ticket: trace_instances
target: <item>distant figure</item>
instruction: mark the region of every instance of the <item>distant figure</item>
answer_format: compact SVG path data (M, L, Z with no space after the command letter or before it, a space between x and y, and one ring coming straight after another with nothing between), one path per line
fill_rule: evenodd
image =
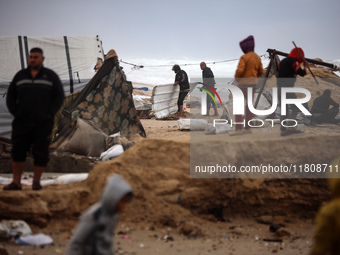
M176 73L174 85L178 85L180 86L180 90L177 103L178 107L178 117L182 117L183 111L183 103L185 98L190 90L189 81L188 77L185 71L183 70L181 70L180 66L176 64L172 68L172 70Z
M330 202L323 206L319 211L316 217L316 222L313 246L310 255L340 255L340 178L332 178L332 179L328 179L330 188L333 198ZM333 164L334 166L338 164Z
M306 68L308 67L308 63L304 61L304 51L300 48L294 48L290 53L287 58L285 58L280 62L278 78L277 77L278 93L279 105L281 105L281 87L294 87L297 75L304 76L306 75L306 70L301 68L300 64L304 62L304 66ZM295 104L294 105L286 105L286 116L281 114L280 121L281 123L285 119L295 119L299 111ZM292 127L287 128L281 125L281 136L284 136L292 134L301 133L301 131ZM287 93L286 96L287 99L295 99L297 98L295 93ZM289 111L289 107L291 107L291 114ZM290 126L294 123L289 123Z
M257 83L257 78L263 75L264 71L262 66L261 59L254 51L255 44L253 36L249 36L240 42L240 46L244 54L241 57L239 61L235 76L238 86L242 91L246 102L245 109L244 124L245 122L245 132L241 132L243 128L242 124L235 124L236 130L235 135L250 132L250 127L247 122L252 119L253 115L249 108L247 104L248 88L251 88L252 98L254 98L255 90ZM243 117L242 115L235 115L235 123L242 123Z
M212 71L209 67L207 67L205 62L201 62L200 65L202 72L203 83L204 83L214 88L215 88L215 82L214 75ZM209 116L209 112L212 105L214 109L214 116L218 116L217 107L214 103L214 102L210 95L207 94L207 116ZM206 89L215 97L214 93L208 88Z
M12 125L12 158L13 182L2 189L7 190L21 190L21 176L24 169L26 159L26 155L32 145L32 149L34 160L34 174L32 188L34 190L41 190L40 179L49 160L49 147L55 114L59 111L64 99L64 92L62 84L57 74L53 71L43 66L44 57L43 52L40 48L34 48L30 50L28 68L20 71L15 75L8 89L7 96L7 106L10 112L14 117Z
M314 121L319 124L323 123L327 123L338 124L340 121L335 119L336 116L339 112L339 104L334 101L331 97L331 91L328 89L326 89L321 96L318 97L314 100L313 105L311 110L312 116L313 121ZM330 106L334 106L333 107L329 109Z
M115 254L113 238L115 229L118 221L119 216L126 208L126 207L133 197L133 192L131 186L121 177L117 175L112 175L108 180L101 196L100 201L84 212L76 229L74 234L71 239L67 251L67 255L87 255L94 254L111 255Z

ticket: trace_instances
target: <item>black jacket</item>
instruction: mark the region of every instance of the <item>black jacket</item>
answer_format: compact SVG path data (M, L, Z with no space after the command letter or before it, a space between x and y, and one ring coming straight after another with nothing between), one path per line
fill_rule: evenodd
M43 67L34 79L33 79L29 68L19 71L13 79L8 89L6 101L8 109L12 115L14 115L15 119L21 123L30 126L38 126L43 124L48 121L53 121L54 116L61 106L64 99L64 92L63 87L59 78L55 72L47 68Z
M280 62L279 71L277 82L278 86L283 87L293 87L296 79L296 75L304 76L306 75L306 71L300 68L298 61L293 58L289 57L287 57Z
M202 71L202 73L203 83L207 84L213 87L214 87L215 83L214 75L212 71L209 67L205 67Z
M185 71L184 70L180 70L177 74L176 72L175 81L175 82L179 81L180 91L182 91L189 90L190 86L189 85L188 77Z

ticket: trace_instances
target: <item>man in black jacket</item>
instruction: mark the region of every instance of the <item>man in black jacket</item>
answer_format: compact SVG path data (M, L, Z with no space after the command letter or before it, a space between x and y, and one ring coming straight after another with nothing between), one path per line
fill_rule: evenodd
M178 117L182 117L183 111L183 103L185 98L190 90L189 80L187 75L185 71L183 70L181 70L180 66L176 64L176 65L173 66L172 70L176 73L174 85L178 85L180 86L180 90L178 99L177 103L178 107Z
M331 91L328 89L326 89L321 96L318 97L314 100L311 112L313 116L313 119L317 124L326 123L338 124L340 121L335 119L335 117L339 112L339 104L334 101L331 97ZM330 106L334 106L333 107L329 109Z
M53 71L43 66L44 57L43 52L40 48L34 48L30 50L29 61L29 67L18 72L13 79L8 89L6 101L8 109L14 117L12 124L12 136L13 182L3 188L6 190L21 190L21 176L25 165L26 155L32 145L32 151L34 159L34 173L32 190L41 190L40 179L49 160L49 148L51 132L53 127L54 116L62 105L64 98L64 90L58 75Z
M200 65L202 72L203 83L215 88L215 82L214 75L212 71L209 67L207 67L205 62L201 62ZM210 107L213 106L214 112L214 116L218 116L217 106L215 105L213 100L210 95L207 94L207 116L209 116ZM208 88L206 89L214 96L215 96L213 92Z
M279 105L281 105L281 89L287 87L294 87L297 75L302 76L306 76L306 70L301 68L300 64L304 62L304 67L307 68L309 64L305 61L303 49L299 48L294 48L290 53L287 58L285 58L280 62L278 78L277 80L278 92ZM291 106L291 113L289 113L289 109L287 104L286 109L286 117L281 114L280 121L281 122L287 117L290 119L294 119L299 111L299 109L294 105ZM297 133L301 133L301 131L297 129L290 127L287 128L281 125L281 136L284 136ZM295 99L297 98L295 93L287 93L286 96L287 99ZM281 109L282 114L283 109Z

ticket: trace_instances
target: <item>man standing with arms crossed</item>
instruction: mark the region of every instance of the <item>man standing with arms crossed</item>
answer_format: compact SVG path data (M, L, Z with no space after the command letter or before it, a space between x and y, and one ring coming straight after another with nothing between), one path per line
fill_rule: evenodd
M9 111L14 117L12 125L12 154L13 182L3 188L5 190L21 190L21 176L25 166L26 156L32 145L32 151L34 159L34 175L32 187L33 190L41 190L40 179L49 160L49 147L53 125L54 117L64 101L64 90L58 75L53 71L43 66L44 57L42 49L38 48L31 48L29 58L29 67L18 72L14 77L8 89L6 101Z

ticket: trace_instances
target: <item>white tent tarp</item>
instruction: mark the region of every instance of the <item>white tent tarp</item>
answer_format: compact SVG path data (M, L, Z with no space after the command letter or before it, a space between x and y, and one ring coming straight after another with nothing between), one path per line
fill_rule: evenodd
M45 58L44 66L55 71L63 82L73 79L76 84L78 81L78 75L80 80L85 79L91 79L94 74L94 67L98 57L104 59L101 42L98 36L81 36L47 37L34 37L19 36L15 37L0 37L0 83L2 84L11 81L16 72L21 69L27 67L29 50L34 47L39 47L43 49Z

